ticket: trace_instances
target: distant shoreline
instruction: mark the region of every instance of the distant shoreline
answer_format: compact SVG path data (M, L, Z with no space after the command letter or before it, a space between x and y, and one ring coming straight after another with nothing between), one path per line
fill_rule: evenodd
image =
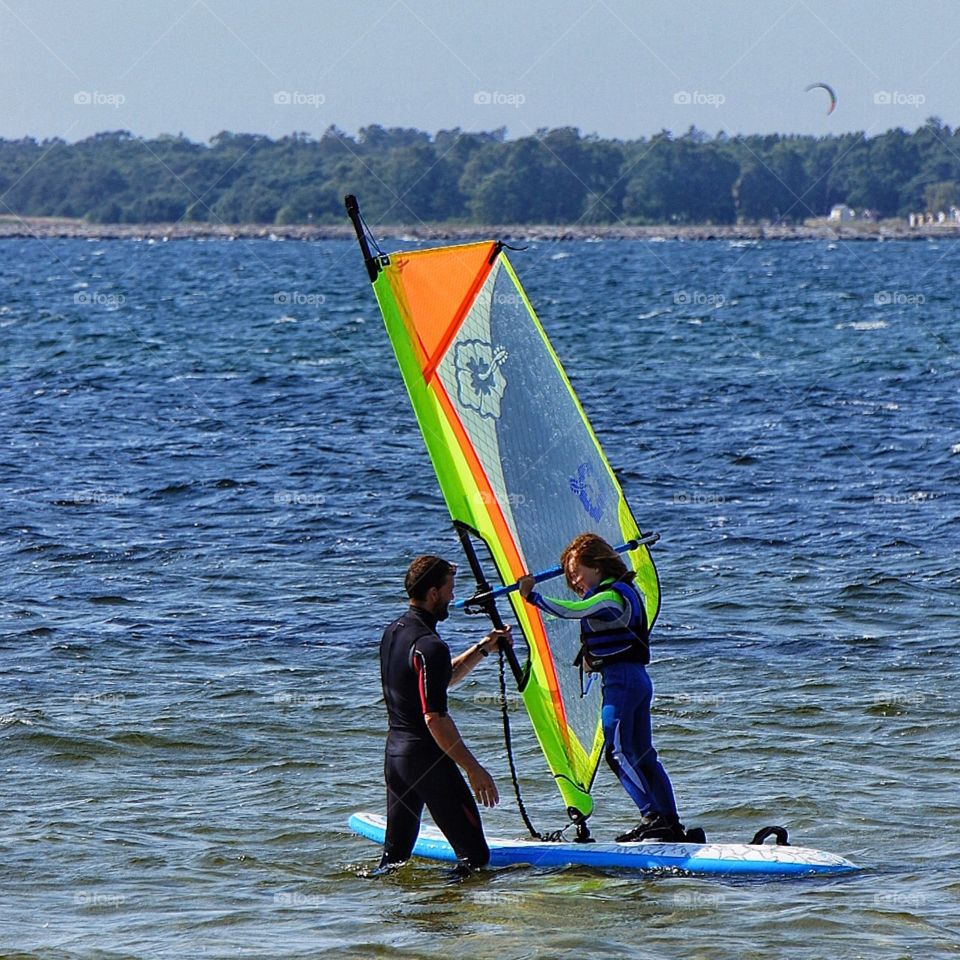
M951 239L960 237L960 224L930 224L911 228L906 221L890 219L879 222L832 224L825 220L809 220L803 225L613 225L489 225L427 224L385 227L377 231L378 237L396 239L465 241L478 238L555 241L596 239L625 240L673 239L694 241L709 240L900 240ZM350 224L309 225L179 223L167 224L97 224L78 219L1 216L0 221L0 238L71 239L146 239L161 240L194 239L250 239L321 240L354 238Z

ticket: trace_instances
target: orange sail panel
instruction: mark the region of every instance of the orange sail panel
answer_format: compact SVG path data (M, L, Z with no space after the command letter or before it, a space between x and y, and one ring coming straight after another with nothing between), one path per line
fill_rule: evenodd
M424 379L430 379L490 270L495 244L490 241L448 248L433 249L398 255L390 260L396 287L402 287L402 301L419 345Z

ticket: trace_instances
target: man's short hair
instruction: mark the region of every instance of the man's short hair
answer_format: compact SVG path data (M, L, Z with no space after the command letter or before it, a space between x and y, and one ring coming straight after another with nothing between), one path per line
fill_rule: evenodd
M414 559L407 570L404 583L408 597L415 600L423 600L431 588L435 587L439 589L443 587L449 575L456 572L456 565L436 556L424 555Z

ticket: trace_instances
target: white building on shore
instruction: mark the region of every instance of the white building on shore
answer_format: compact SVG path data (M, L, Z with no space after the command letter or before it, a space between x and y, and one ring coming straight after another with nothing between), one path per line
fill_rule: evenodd
M852 221L856 219L856 211L845 204L838 204L832 207L829 216L829 221L842 223Z

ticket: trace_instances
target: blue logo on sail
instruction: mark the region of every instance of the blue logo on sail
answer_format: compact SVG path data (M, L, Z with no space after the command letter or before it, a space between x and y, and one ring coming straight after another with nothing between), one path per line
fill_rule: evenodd
M570 490L578 496L587 514L597 523L601 520L604 510L604 497L602 488L590 463L582 463L578 469L577 476L570 478Z
M482 418L499 419L501 412L501 402L507 383L500 369L509 356L503 347L494 348L492 344L478 340L467 340L457 343L454 356L458 401L464 407L475 410Z

